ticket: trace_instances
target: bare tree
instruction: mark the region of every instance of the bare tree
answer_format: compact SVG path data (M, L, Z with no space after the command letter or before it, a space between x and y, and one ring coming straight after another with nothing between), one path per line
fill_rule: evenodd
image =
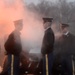
M74 23L75 25L75 2L68 2L68 0L58 0L57 2L53 3L49 1L45 0L40 0L40 2L36 5L32 4L29 6L32 11L33 11L33 9L41 15L44 16L53 17L55 21L61 22L68 23L71 25L71 28L70 28L73 33L75 31L74 27L75 27Z

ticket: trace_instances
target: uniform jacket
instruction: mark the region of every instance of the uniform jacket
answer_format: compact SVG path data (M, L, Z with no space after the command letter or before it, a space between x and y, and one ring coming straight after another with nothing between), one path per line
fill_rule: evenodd
M21 43L20 34L19 32L13 31L9 36L7 40L7 42L6 40L4 47L5 45L5 49L7 53L8 54L12 54L19 55L21 53L22 49Z
M54 43L54 34L51 28L48 28L45 32L43 40L42 47L41 51L43 55L51 53L53 51Z
M75 36L73 34L69 33L67 35L63 35L56 44L57 47L55 47L57 52L58 53L64 55L70 55L75 54Z

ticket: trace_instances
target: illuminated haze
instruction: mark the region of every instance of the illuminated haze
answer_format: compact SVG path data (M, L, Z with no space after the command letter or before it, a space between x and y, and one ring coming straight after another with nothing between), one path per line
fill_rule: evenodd
M21 32L22 44L24 48L25 46L26 45L31 46L29 45L35 46L41 42L43 34L43 29L42 22L40 18L37 13L30 12L25 6L25 4L23 4L22 0L0 0L0 28L1 32L0 33L1 37L6 38L14 29L14 22L13 24L14 21L19 19L23 19L23 25L24 23L23 30Z

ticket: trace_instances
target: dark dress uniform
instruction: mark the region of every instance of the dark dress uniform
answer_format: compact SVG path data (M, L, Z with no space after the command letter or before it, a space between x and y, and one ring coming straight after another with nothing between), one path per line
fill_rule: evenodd
M22 50L21 41L20 36L20 32L19 32L15 30L15 31L12 32L9 36L7 40L7 42L6 40L4 47L5 45L5 49L7 53L8 63L8 68L7 69L8 75L19 75L19 71L20 59L20 54Z
M72 64L73 66L72 62L73 58L71 57L75 55L75 36L69 32L66 33L68 34L63 34L56 43L56 48L55 46L56 50L55 48L57 54L55 55L57 55L57 59L60 64L61 64L61 69L62 75L65 75L66 72L68 75L73 75L73 69ZM64 28L69 26L67 24L63 24L61 25L65 27Z
M51 75L53 63L53 57L54 59L53 54L54 40L54 34L51 28L48 28L45 32L43 40L41 52L43 56L43 75L46 75L46 60L45 56L47 53L48 57L48 64L49 62L48 66L49 70L49 75Z
M72 67L73 69L72 64L72 63L73 58L71 57L75 55L75 36L70 33L66 34L68 35L63 35L62 38L62 42L60 43L61 47L60 45L61 49L61 53L60 51L61 58L62 70L62 75L67 72L68 74L69 75L73 75L73 71Z

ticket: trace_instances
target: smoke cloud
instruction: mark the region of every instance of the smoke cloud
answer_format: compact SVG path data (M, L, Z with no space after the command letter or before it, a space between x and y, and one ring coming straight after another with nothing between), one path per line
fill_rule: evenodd
M32 12L28 9L27 8L25 5L25 1L24 3L23 0L0 0L0 32L1 30L0 34L1 38L0 37L1 42L0 40L1 43L6 40L8 36L14 29L14 21L19 19L23 19L23 25L24 23L23 28L23 30L21 31L21 35L23 50L24 50L26 46L28 47L32 47L32 48L36 47L40 47L41 45L44 32L43 27L43 23L41 17L41 15L37 13ZM54 29L55 35L57 31L56 28L57 30L56 25L56 24L55 22L52 26L53 31Z
M14 30L14 21L19 19L23 19L23 25L24 23L23 30L21 32L22 43L25 48L24 44L25 45L28 44L29 46L29 44L33 46L36 45L37 42L39 46L39 41L40 43L43 35L43 30L42 21L39 16L39 14L31 12L29 11L31 10L28 10L23 2L23 0L0 0L0 32L1 30L0 34L1 38L0 37L1 41L3 38L3 40L7 38L10 33Z
M0 35L3 36L6 34L9 34L14 28L13 21L23 17L23 13L22 15L23 11L22 4L19 3L21 3L20 0L0 0L0 31L1 29Z
M24 48L28 47L31 48L35 48L37 51L38 52L40 51L42 40L44 33L43 27L43 23L41 17L41 15L37 13L32 12L28 9L27 8L25 5L25 1L24 3L23 0L0 0L0 38L1 52L1 54L2 52L1 57L3 57L4 49L4 43L8 37L8 36L14 29L14 21L19 19L23 19L23 30L21 32L21 38L22 42L23 50L27 50ZM56 29L56 25L55 23L52 25L52 28L56 34L57 31ZM4 58L0 58L2 61L3 59ZM35 50L34 54L36 52ZM33 52L32 50L31 52Z

